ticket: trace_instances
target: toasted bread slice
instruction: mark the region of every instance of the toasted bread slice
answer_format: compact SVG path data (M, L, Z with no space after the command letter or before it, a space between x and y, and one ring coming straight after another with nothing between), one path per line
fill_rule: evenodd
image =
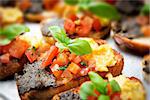
M69 82L65 84L60 84L58 85L56 81L56 87L55 85L50 87L50 86L38 89L36 89L34 88L29 90L29 91L22 93L20 91L21 84L19 84L19 80L17 80L17 84L20 97L23 100L47 100L51 99L54 95L67 90L80 86L83 82L88 81L89 79L88 75L86 75L81 77L75 78ZM99 73L103 78L108 72L112 73L113 77L114 76L120 75L123 69L123 67L124 63L123 58L119 53L114 50L115 58L117 61L115 65L108 68L110 70L107 72L99 72Z
M117 77L116 78L117 82L120 83L117 81L121 81L121 83L125 83L123 85L119 84L121 88L121 94L116 96L120 96L119 98L122 100L126 100L130 99L131 100L135 99L136 97L136 99L145 100L146 96L144 87L143 86L143 85L140 80L134 77L130 77L126 78L121 75ZM64 92L62 92L53 96L52 100L81 100L79 93L80 89L79 87L75 88L74 88ZM131 97L132 95L129 94L134 94L134 97L135 98ZM133 89L133 86L137 87ZM111 98L115 99L112 97L111 97ZM129 89L132 88L131 90ZM137 93L135 94L133 93ZM124 80L121 80L122 79Z
M145 43L138 41L133 39L133 40L118 34L115 34L114 37L113 37L116 43L119 47L123 49L126 48L130 50L135 52L136 53L140 54L141 55L148 54L150 50L150 44L147 44L145 40Z

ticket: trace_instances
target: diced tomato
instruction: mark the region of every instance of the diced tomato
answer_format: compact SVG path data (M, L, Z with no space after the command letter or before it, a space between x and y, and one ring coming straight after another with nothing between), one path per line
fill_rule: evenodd
M113 93L113 92L110 84L107 84L107 91L108 89L107 94L110 95Z
M121 100L120 94L122 93L119 92L117 93L112 94L110 98L112 99L110 100Z
M99 31L101 27L101 25L99 19L97 19L95 18L93 22L93 26L92 24L94 30L97 31Z
M9 50L13 41L7 45L3 46L2 47L2 53L9 53Z
M69 60L68 61L68 56L64 53L62 53L58 55L56 59L53 63L53 64L57 64L61 66L66 65L68 64Z
M27 50L25 53L25 54L30 62L30 63L34 62L37 58L38 56L36 54L35 50L31 49L32 50Z
M89 60L88 62L88 66L90 69L91 70L95 70L96 65L96 61L94 60Z
M57 79L60 78L60 77L63 72L64 71L59 70L59 65L58 64L54 64L50 66L50 68L54 75Z
M76 33L80 36L88 36L89 35L92 28L93 20L93 19L87 16L85 17L81 20L81 25L76 27Z
M73 21L77 20L78 18L75 14L71 14L71 16L70 14L68 18L72 20Z
M10 61L9 57L11 56L7 53L0 56L0 62L4 63L8 63Z
M67 69L68 70L72 73L75 74L79 73L81 69L78 65L72 62L71 65L70 63Z
M42 62L42 68L44 68L50 64L51 64L53 59L58 53L58 48L55 46L51 46L49 51L48 52L46 56L46 60L45 58Z
M66 69L65 72L64 70L61 76L63 79L63 81L62 81L64 84L72 80L73 78L73 76L70 71Z
M75 24L72 20L68 19L66 21L65 19L64 26L64 27L67 33L72 34L75 32Z
M80 75L83 76L87 75L90 70L88 69L90 68L82 68L81 72L80 70Z
M94 91L97 96L101 95L100 94L100 92L95 89Z
M93 96L88 96L87 100L97 100L97 97Z
M78 64L82 61L81 60L80 56L76 56L73 60L74 63Z
M9 49L9 52L11 56L17 58L21 58L22 56L28 48L29 46L29 45L26 41L19 39L15 39L17 40L13 41Z
M73 53L72 52L69 56L69 60L72 61L73 61L73 59L77 56Z

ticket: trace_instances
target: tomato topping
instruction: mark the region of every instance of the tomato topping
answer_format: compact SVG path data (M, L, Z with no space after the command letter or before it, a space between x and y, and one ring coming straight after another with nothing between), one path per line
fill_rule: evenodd
M99 31L101 27L101 25L99 19L97 19L95 18L93 22L93 26L92 24L94 30L97 31Z
M71 65L70 63L67 69L68 70L72 73L75 74L79 73L81 69L78 65L72 62Z
M0 51L3 53L9 53L9 50L11 46L13 41L7 45L3 46L1 46L2 50Z
M54 64L50 66L50 68L54 75L57 79L60 78L60 77L63 72L62 70L59 70L59 65L58 64Z
M78 18L75 14L71 14L71 16L70 14L68 18L72 20L73 21L77 20Z
M113 92L110 84L107 84L107 91L108 89L107 94L110 95L113 93Z
M80 56L76 56L73 60L74 63L78 64L82 61L81 60Z
M75 24L72 20L68 19L64 22L64 27L67 33L72 34L75 32Z
M61 66L66 65L67 65L69 61L68 58L67 54L63 53L62 53L58 55L56 59L53 63L53 64L57 64Z
M36 51L32 49L28 50L25 52L25 54L30 62L30 63L34 62L37 58L39 56L36 55Z
M72 80L73 78L73 76L70 71L66 69L65 72L64 70L61 76L63 78L64 78L62 82L65 84L66 83Z
M53 59L58 53L58 48L55 46L51 46L49 51L47 53L46 57L42 62L42 67L44 68L50 64L51 64Z
M0 56L0 62L4 63L8 63L10 61L9 57L11 56L7 53Z
M71 61L77 56L73 53L69 54L69 60Z
M81 25L76 27L76 33L80 36L88 36L89 35L92 28L93 20L93 19L87 16L83 18L80 23L81 23Z
M121 100L121 96L120 98L121 93L119 92L117 93L113 93L110 98L112 99L110 100Z
M21 58L22 56L28 48L29 46L29 44L25 41L20 39L16 39L16 40L12 42L10 48L9 47L9 52L11 56L17 58Z
M82 68L81 72L80 70L80 75L83 76L87 75L90 70L88 69L90 68Z
M87 100L97 100L97 97L93 96L88 96Z

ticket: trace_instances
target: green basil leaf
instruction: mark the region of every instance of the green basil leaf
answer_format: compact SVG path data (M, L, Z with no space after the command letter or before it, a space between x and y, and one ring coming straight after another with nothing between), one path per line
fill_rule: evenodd
M106 95L103 95L103 94L99 96L98 99L99 100L110 100L110 97Z
M83 61L79 63L83 66L87 66L87 64Z
M70 51L78 55L83 55L88 54L92 52L92 50L89 43L85 40L78 39L74 39L74 41L73 39L69 45L68 43L68 47Z
M49 29L54 39L61 43L69 44L70 40L67 36L64 29L63 29L58 26L50 26Z
M80 0L64 0L65 3L70 5L74 5L78 4L78 1Z
M79 91L81 99L85 99L83 100L87 99L87 96L92 96L92 95L96 96L96 94L94 92L95 87L94 86L92 82L86 82L82 84L80 89L80 93Z
M88 6L88 10L94 14L98 16L103 18L107 18L111 20L119 20L120 18L120 16L117 10L116 9L116 8L109 4L101 2L96 2L98 3L93 3Z
M79 0L78 6L79 4L79 9L83 10L81 9L86 10L88 9L88 6L92 1L96 1L94 0Z
M121 89L118 83L114 80L113 80L109 82L112 88L113 92L120 92L121 90Z
M13 39L18 35L24 32L29 32L30 31L29 28L23 25L19 24L14 24L4 27L4 29L3 29L1 34L6 36L8 39L12 40Z
M66 66L61 66L63 67L59 67L59 70L64 70L68 67Z
M90 79L98 91L102 94L107 94L107 85L108 83L103 80L103 78L96 73L94 72L89 72L88 74L90 78Z
M6 38L4 39L0 39L0 47L2 45L6 45L10 43L12 41Z
M150 4L145 4L141 9L140 13L143 15L149 15L150 13Z

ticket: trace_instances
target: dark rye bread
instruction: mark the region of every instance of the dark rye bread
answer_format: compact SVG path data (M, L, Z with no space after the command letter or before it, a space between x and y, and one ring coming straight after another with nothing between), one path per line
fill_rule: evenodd
M40 82L41 80L39 81L40 85L37 85L37 83L33 84L36 86L31 86L28 91L21 92L21 88L23 87L22 82L25 83L25 82L27 83L33 81L33 80L28 81L28 78L30 79L34 79L35 82L36 80L36 78L32 78L33 75L28 75L29 77L23 77L19 75L20 76L16 76L17 84L19 93L21 100L49 100L55 95L61 92L74 88L79 86L84 82L89 80L88 76L85 76L73 79L73 80L65 84L57 85L57 83L52 77L50 83L51 81L56 82L56 83L52 84L54 85L48 83L47 81L47 83L50 85L45 85L47 84L43 82L45 81ZM117 64L116 62L115 66L108 67L110 74L111 72L113 76L116 76L121 74L123 68L124 62L123 63L123 58L119 53L114 50L115 58L116 60L117 58ZM100 72L98 73L103 76L104 74L105 73L106 76L107 73L105 72ZM27 80L21 82L20 79L25 79L23 78L27 78ZM34 71L33 68L31 72L35 72ZM48 74L46 73L45 73L46 75ZM43 77L45 76L44 74ZM32 74L34 73L30 73ZM39 75L41 75L40 73ZM28 86L30 86L29 84ZM38 77L38 74L37 75Z
M79 93L79 87L75 88L74 88L70 90L63 92L60 93L55 95L52 99L53 100L81 100Z

